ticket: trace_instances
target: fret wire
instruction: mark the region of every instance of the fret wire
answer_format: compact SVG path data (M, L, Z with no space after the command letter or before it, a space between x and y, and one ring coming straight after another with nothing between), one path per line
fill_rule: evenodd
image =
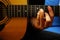
M35 17L36 15L36 4L35 6Z
M24 10L24 15L26 18L27 7L27 5L25 5Z
M12 16L12 4L11 6L11 18Z
M16 5L14 5L15 7L15 17L17 17L16 12L17 14L16 9Z
M15 16L15 5L13 5L14 7L14 18Z
M36 16L35 15L35 5L32 5L32 17Z
M28 4L27 7L27 18L29 16L28 13Z
M20 6L20 18L21 16L21 4Z
M36 13L38 13L39 9L38 5L36 5Z
M16 5L17 7L17 18L18 16L18 5Z
M27 11L27 5L25 5L25 12L24 10L25 14L24 12L25 18L27 14L26 15Z
M39 5L39 9L40 11L40 6L42 5Z
M18 4L17 8L18 7L17 9L18 17L20 16L20 6Z
M30 11L30 17L32 17L32 5L30 5L31 9L30 8L31 13Z
M23 17L24 17L25 5L23 5Z
M44 9L45 11L45 7L46 7L44 4Z
M23 18L24 16L24 5L22 6L23 8Z
M23 5L21 5L21 17L23 17Z
M37 12L37 4L36 6L36 14Z
M39 4L39 8L40 10L40 6Z
M12 4L12 17L14 17L14 6Z

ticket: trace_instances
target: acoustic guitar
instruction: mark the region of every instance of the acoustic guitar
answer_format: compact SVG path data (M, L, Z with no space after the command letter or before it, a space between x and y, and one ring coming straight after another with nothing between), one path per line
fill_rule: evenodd
M28 22L27 18L36 18L37 13L40 8L42 8L46 11L49 12L47 10L47 6L41 5L29 5L27 4L27 0L22 1L24 0L0 0L0 25L1 25L5 24L4 28L0 31L0 39L3 40L21 40L25 34L27 26L27 22ZM60 7L58 6L52 6L53 10L54 10L55 16L59 16L60 14L59 13L59 9ZM58 14L57 15L57 13L58 13ZM2 25L2 27L3 27L3 26Z

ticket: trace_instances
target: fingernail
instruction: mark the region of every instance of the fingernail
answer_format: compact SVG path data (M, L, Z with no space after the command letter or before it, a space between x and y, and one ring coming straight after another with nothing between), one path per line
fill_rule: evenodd
M42 12L45 10L41 9L39 10Z
M51 7L49 6L47 7L51 9Z

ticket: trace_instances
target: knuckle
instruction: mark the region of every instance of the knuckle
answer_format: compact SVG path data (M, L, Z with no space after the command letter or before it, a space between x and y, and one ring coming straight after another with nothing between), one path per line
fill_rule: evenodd
M46 22L51 22L51 20L46 20Z

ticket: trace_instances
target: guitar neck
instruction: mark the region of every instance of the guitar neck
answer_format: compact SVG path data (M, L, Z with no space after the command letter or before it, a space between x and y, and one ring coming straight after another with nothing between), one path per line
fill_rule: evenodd
M7 5L7 15L10 17L36 17L37 13L40 8L44 9L47 13L48 12L47 7L48 6L42 5ZM55 16L59 16L60 15L59 12L59 6L50 6L52 7L55 14Z

